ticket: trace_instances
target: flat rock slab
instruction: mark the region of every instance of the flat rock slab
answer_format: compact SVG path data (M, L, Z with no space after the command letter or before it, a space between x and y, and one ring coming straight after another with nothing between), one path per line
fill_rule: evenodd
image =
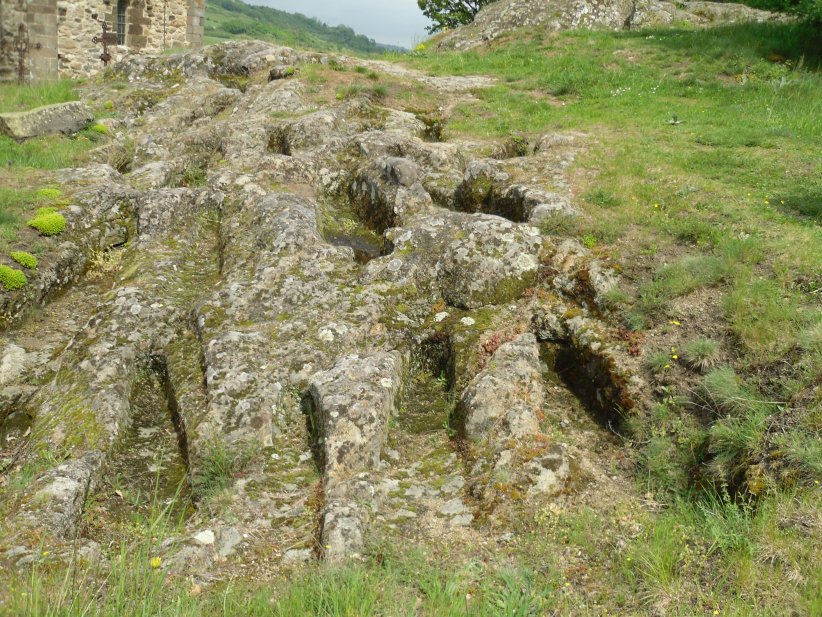
M60 133L68 134L75 133L87 126L94 120L94 116L86 105L79 101L62 103L40 107L24 112L13 112L0 114L0 134L19 140L23 140L45 135Z

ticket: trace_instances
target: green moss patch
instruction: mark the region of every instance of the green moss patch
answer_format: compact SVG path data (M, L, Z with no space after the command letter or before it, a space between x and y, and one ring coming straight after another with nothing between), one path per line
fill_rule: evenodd
M28 226L34 228L42 234L48 236L53 236L58 235L64 231L66 226L66 220L64 216L52 208L42 208L37 211L36 216L27 222Z
M5 265L0 265L0 285L9 291L22 288L27 284L27 280L25 274L18 270Z
M35 256L27 252L23 251L15 251L10 254L10 257L16 262L23 267L28 269L33 270L37 268L37 260Z

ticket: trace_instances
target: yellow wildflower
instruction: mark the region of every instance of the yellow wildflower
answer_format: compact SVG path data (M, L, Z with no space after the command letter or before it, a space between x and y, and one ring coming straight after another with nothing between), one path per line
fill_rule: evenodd
M149 563L150 567L154 569L158 569L160 567L161 563L161 558L156 556L150 559Z

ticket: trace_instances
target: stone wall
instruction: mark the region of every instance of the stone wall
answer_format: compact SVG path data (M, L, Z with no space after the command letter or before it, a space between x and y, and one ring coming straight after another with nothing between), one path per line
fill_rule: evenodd
M26 79L44 80L56 78L58 73L57 54L58 45L57 34L57 0L0 0L0 81L17 80L20 57L18 46L23 41L25 48L23 56L24 75Z
M105 20L111 32L117 33L118 0L0 0L0 81L17 79L17 54L14 43L20 23L25 25L30 41L26 69L26 77L34 80L53 79L59 76L90 76L104 68L100 58L103 50L102 43L95 43L93 39L102 35L101 20ZM205 0L126 0L126 23L124 44L108 46L113 61L117 61L129 53L144 51L154 53L173 48L198 47L202 45L204 29Z
M109 46L109 52L115 62L129 53L139 51L154 53L173 48L202 46L204 28L205 0L127 0L125 44ZM102 44L92 42L94 36L100 36L102 31L100 19L106 20L110 31L117 32L117 10L118 0L59 0L60 10L60 72L71 76L92 74L104 68L100 59ZM97 13L97 21L91 17Z

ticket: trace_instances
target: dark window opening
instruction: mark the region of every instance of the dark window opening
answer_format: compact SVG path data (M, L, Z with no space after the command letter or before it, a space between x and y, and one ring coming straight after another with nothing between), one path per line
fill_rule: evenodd
M118 0L117 9L117 41L118 45L125 45L126 41L126 18L127 0Z

